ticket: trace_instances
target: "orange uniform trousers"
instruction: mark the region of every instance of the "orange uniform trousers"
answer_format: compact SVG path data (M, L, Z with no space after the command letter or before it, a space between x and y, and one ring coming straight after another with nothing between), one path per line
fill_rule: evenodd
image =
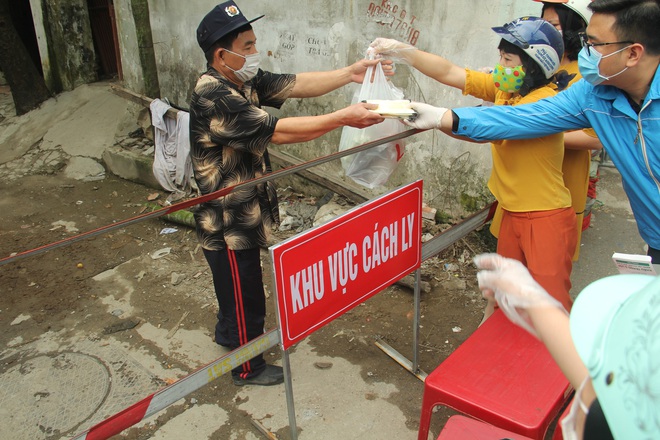
M502 220L497 248L497 253L505 257L516 259L526 266L535 280L553 297L559 301L569 313L573 302L570 296L572 263L572 259L577 242L577 231L576 214L572 207L546 211L514 212L503 210Z

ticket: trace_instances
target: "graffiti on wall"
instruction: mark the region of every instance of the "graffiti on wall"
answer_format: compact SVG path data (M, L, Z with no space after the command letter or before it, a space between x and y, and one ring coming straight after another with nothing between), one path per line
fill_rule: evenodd
M291 56L297 53L299 54L298 50L303 50L306 55L325 57L329 57L333 55L327 38L314 35L301 36L288 31L280 33L278 51L281 56Z
M296 35L291 32L282 32L279 36L279 44L278 51L282 54L288 55L292 55L296 48L297 44L296 39Z
M389 27L394 34L400 39L412 45L416 45L420 32L416 27L416 16L393 2L386 0L382 0L379 2L370 2L368 9L368 16L372 17L375 21L385 27Z
M307 55L319 56L328 57L332 55L332 54L329 48L328 40L325 38L314 36L305 37L305 51Z

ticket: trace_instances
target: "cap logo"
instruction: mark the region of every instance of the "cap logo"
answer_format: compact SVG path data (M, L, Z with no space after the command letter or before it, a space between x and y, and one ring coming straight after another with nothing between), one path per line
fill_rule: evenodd
M236 6L232 5L225 8L225 11L229 17L233 17L240 14L240 12L238 8Z

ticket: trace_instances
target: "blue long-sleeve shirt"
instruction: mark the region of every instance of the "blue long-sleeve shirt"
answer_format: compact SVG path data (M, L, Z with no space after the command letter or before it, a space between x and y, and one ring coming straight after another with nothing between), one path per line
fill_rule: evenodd
M629 199L642 238L654 249L660 249L660 69L657 69L649 91L638 114L634 110L625 94L619 89L612 86L593 86L583 79L554 97L544 99L532 104L517 106L505 106L453 109L459 119L458 127L454 134L465 136L478 141L534 138L558 132L593 127L605 149L622 176L623 187Z

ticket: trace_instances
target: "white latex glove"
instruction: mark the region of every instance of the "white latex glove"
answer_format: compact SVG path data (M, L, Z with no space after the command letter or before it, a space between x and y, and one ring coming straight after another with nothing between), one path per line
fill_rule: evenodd
M441 120L443 116L448 109L447 108L435 107L428 104L417 102L411 102L410 107L418 114L410 118L402 121L405 125L419 129L433 129L441 127Z
M401 42L397 40L384 38L376 38L370 45L369 50L373 50L378 55L396 62L401 62L407 64L411 64L411 57L416 48L409 44Z
M479 255L474 258L474 262L479 270L477 276L478 284L485 298L495 298L499 306L511 321L527 330L533 335L539 337L530 321L526 309L541 307L557 307L567 313L559 301L550 296L532 277L527 268L519 261L503 257L497 254L492 253Z

